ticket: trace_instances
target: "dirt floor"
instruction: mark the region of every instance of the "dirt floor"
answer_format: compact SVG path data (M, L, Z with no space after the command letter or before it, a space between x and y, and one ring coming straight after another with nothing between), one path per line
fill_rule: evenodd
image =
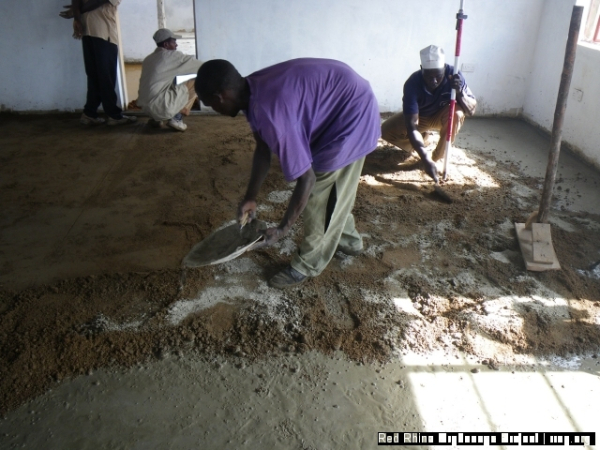
M449 204L434 193L432 183L419 171L398 171L398 165L411 155L382 143L367 159L354 210L366 251L356 258L338 253L322 275L285 292L269 288L266 281L287 264L303 234L301 220L281 243L220 265L181 270L181 261L191 248L215 230L233 223L236 206L246 189L253 153L253 138L245 119L206 115L189 117L187 133L151 129L144 118L128 128L80 128L75 115L5 116L0 117L0 375L0 412L5 414L67 379L109 367L125 368L175 355L192 354L235 359L239 365L313 351L326 355L341 354L350 361L381 364L402 353L464 352L493 369L531 355L540 358L597 354L600 349L600 266L590 267L600 259L600 209L598 192L599 174L563 150L551 216L553 244L562 270L537 273L526 271L513 223L524 222L538 206L543 182L548 139L523 122L509 119L468 120L456 143L445 188L454 201ZM294 185L285 182L275 159L259 199L259 218L268 223L279 223Z

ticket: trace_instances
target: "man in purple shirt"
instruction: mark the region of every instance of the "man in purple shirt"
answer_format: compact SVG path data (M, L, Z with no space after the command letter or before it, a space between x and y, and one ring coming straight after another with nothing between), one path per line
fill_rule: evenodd
M460 72L453 76L453 66L446 64L443 49L436 46L430 45L420 51L421 65L421 70L413 73L404 84L403 111L387 119L381 126L383 139L396 146L409 151L416 150L421 159L425 171L437 182L437 172L434 162L442 158L445 150L451 90L456 88L456 101L451 140L453 142L465 119L465 114L472 116L475 112L477 103L464 78ZM438 131L440 136L437 146L430 157L425 150L426 144L423 136L428 136L430 131Z
M270 167L271 153L277 154L285 178L296 183L288 208L279 226L266 229L264 245L272 245L285 236L302 212L304 225L304 239L289 265L270 280L270 286L282 288L299 284L323 271L337 250L354 255L359 254L363 248L362 238L356 229L352 210L365 156L375 149L380 133L380 119L377 102L368 82L342 62L325 59L303 58L283 62L242 77L232 64L224 60L208 61L199 69L195 84L196 90L202 102L219 113L233 117L243 110L253 131L256 144L250 181L244 198L237 209L238 221L247 214L251 219L255 217L258 193Z

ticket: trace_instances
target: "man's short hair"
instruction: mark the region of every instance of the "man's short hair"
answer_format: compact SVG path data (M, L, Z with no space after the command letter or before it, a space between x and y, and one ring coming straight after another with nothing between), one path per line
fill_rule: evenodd
M234 89L239 86L239 83L242 78L240 74L234 66L228 61L220 59L216 59L204 62L198 71L195 83L195 89L198 96L202 99L215 94L219 94L228 89Z

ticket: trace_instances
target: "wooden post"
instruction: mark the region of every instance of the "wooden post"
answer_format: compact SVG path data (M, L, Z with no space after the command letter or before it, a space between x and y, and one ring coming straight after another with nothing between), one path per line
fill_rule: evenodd
M579 32L583 11L583 6L574 6L571 19L566 47L565 57L554 118L551 141L551 148L546 173L544 186L538 216L538 223L547 223L549 207L550 206L560 152L562 129L575 58Z
M166 19L165 8L164 0L157 0L157 9L158 23L158 27L159 29L167 27L166 23Z

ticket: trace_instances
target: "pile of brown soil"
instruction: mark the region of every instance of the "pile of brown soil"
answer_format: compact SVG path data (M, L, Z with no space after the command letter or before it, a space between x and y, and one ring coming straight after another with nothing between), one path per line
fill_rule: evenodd
M244 119L209 116L188 117L186 134L148 128L143 121L133 127L80 129L74 116L9 117L2 125L0 202L7 206L0 228L0 410L6 412L64 379L108 366L127 366L171 354L222 354L251 359L315 349L328 354L339 349L355 362L386 361L405 350L453 352L460 349L499 365L526 353L542 357L596 352L600 345L599 313L600 277L596 271L581 271L597 258L600 229L600 217L590 213L556 212L556 216L573 227L553 227L553 243L563 269L556 272L526 273L512 224L524 221L535 206L540 179L517 177L519 166L495 160L493 168L465 139L454 163L456 168L444 189L455 200L450 204L440 201L426 177L419 171L397 171L397 165L408 158L408 153L383 145L368 157L354 212L359 230L364 234L366 248L362 256L350 257L338 253L323 274L283 293L267 287L266 280L285 266L302 236L301 221L283 242L222 265L180 269L181 260L194 245L234 218L236 205L244 191L252 164L253 136ZM260 220L276 224L283 215L293 186L285 182L275 160L261 193Z

